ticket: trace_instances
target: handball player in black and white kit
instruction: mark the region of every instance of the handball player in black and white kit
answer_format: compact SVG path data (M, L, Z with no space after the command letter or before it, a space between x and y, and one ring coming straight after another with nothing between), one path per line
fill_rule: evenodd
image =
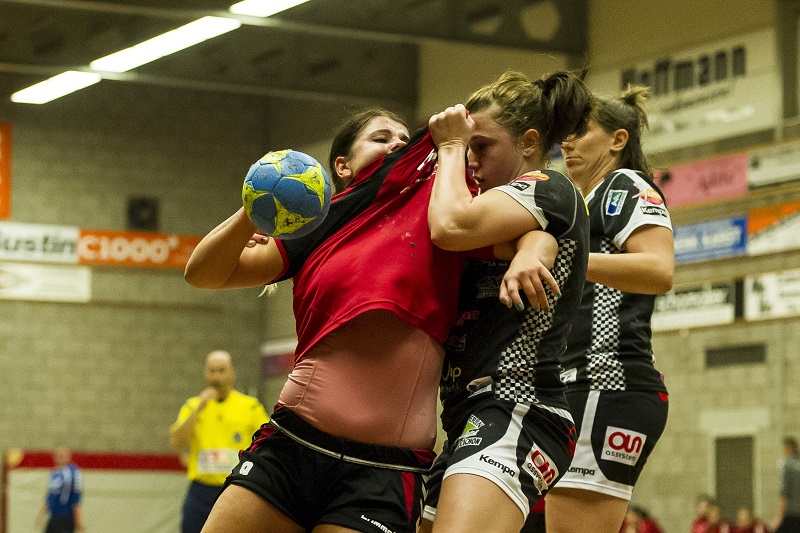
M439 166L428 215L434 243L447 249L472 249L512 239L535 229L524 238L543 236L540 260L548 266L561 292L548 283L549 306L524 305L515 286L500 286L509 263L491 259L468 259L462 280L457 325L450 331L440 389L443 407L442 422L448 438L432 470L421 531L472 533L495 532L518 533L533 505L567 469L572 457L574 427L560 378L559 358L564 354L569 326L579 303L588 257L588 212L581 194L565 175L545 168L549 147L586 126L592 97L581 80L571 73L559 72L532 82L521 74L510 72L474 93L464 106L458 105L430 118L431 133L439 149ZM466 157L482 192L474 199L458 176L462 175ZM538 274L531 275L532 283L541 280Z
M546 498L546 528L549 533L574 532L618 533L624 518L634 485L664 429L668 411L668 395L661 373L654 367L650 324L656 295L671 289L674 271L673 237L670 216L659 188L652 182L650 169L641 149L641 133L648 123L642 106L648 92L643 86L630 88L617 98L596 97L587 134L561 143L570 178L583 193L590 210L591 250L582 301L569 336L566 356L562 360L562 381L568 385L567 397L579 434L571 467Z

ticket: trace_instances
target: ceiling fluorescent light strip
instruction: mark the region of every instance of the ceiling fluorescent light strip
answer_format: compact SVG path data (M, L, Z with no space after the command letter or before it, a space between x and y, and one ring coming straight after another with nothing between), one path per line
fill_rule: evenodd
M131 47L98 59L90 63L90 67L95 70L113 72L124 72L218 36L236 29L241 26L241 21L231 18L207 16Z
M11 94L11 101L18 103L43 104L99 82L102 78L99 74L87 72L75 71L68 71Z
M245 15L257 17L267 17L296 6L306 2L309 0L244 0L228 7L230 12L239 15Z

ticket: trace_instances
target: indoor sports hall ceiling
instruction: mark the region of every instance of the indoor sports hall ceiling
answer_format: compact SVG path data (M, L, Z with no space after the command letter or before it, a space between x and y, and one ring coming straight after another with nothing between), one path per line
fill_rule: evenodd
M584 56L587 39L587 0L312 0L268 18L237 16L243 23L239 29L121 74L103 74L104 79L275 97L341 102L407 102L415 100L419 43L427 39L478 44L562 54L576 58ZM88 70L92 61L207 15L237 17L226 11L232 0L0 0L0 98L7 100L13 92L68 70Z

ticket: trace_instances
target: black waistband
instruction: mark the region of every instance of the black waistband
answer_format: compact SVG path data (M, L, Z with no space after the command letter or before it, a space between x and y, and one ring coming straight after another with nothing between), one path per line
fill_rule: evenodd
M427 473L434 458L434 453L430 450L416 450L398 447L364 443L328 434L314 427L303 420L286 407L278 406L271 416L270 423L283 433L297 442L320 453L348 462L381 468L418 473Z

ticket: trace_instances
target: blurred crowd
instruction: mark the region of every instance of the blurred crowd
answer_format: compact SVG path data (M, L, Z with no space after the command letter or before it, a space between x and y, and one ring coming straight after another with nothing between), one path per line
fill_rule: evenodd
M692 523L690 533L771 533L771 529L767 523L755 517L749 508L740 508L732 520L724 516L719 506L711 497L704 495L698 497L696 515ZM652 517L647 509L636 505L631 505L619 533L666 533L656 519Z
M732 520L724 516L719 506L711 496L701 495L697 501L696 516L692 524L691 533L769 533L771 530L767 523L755 517L749 508L739 508L734 519Z

